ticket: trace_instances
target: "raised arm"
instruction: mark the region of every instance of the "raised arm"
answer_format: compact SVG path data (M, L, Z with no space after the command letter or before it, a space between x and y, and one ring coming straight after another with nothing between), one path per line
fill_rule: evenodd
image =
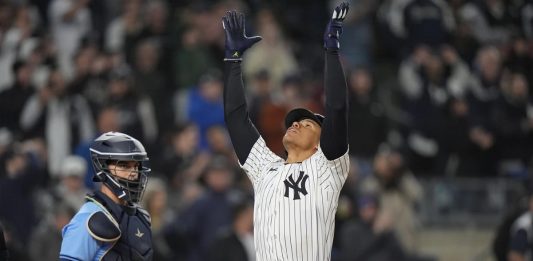
M345 77L342 66L340 62L338 51L340 47L339 38L342 31L342 23L348 11L349 7L347 3L343 3L336 7L326 29L324 36L325 60L325 94L326 98L325 107L325 119L322 128L320 143L323 152L328 160L337 159L348 151L347 123L347 111L348 107L347 98L347 87Z
M240 163L244 164L254 144L259 138L259 133L251 121L249 115L245 98L241 67L242 57L243 52L257 42L261 40L260 36L250 37L246 37L244 15L233 11L226 13L222 20L226 38L225 45L225 52L224 91L223 97L224 99L224 112L225 120L232 143Z

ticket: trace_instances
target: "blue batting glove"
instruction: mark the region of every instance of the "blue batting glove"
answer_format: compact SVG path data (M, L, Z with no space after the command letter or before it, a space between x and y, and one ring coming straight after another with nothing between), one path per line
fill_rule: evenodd
M339 50L340 46L339 42L339 38L342 33L343 22L349 9L349 3L343 2L338 6L334 9L333 14L326 28L324 35L324 48L328 50Z
M243 52L262 39L260 36L247 37L245 31L245 19L243 14L235 11L228 11L222 19L222 23L225 33L225 61L241 61Z

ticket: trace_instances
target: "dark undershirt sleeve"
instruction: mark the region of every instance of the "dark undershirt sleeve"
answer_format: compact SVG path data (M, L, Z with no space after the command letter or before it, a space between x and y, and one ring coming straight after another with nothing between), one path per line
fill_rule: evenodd
M225 61L224 86L224 91L223 95L224 101L224 115L229 134L235 151L241 165L243 166L253 146L259 138L260 136L257 130L251 121L249 115L245 98L244 87L242 79L241 63L233 61Z
M326 50L325 55L325 94L326 98L325 107L325 119L322 128L320 143L321 149L328 160L333 160L338 158L346 153L348 149L347 126L347 111L348 107L347 96L347 87L344 72L340 61L338 52Z

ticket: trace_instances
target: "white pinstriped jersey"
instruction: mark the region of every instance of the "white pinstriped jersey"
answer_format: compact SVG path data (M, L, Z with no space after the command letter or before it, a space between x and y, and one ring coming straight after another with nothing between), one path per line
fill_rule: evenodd
M255 196L254 215L254 237L256 249L257 261L289 260L294 261L323 261L330 260L334 233L335 216L340 191L347 177L349 168L349 158L347 152L337 159L329 161L320 149L309 158L300 163L285 164L284 160L269 150L261 136L256 142L242 167L252 182Z

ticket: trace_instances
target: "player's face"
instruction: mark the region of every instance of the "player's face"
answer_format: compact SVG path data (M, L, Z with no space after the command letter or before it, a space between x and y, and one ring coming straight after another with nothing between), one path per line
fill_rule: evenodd
M120 162L110 163L109 165L109 169L113 172L111 173L121 178L129 180L137 180L139 172L138 171L139 163L135 161L118 161Z
M305 150L313 149L317 148L319 141L321 131L321 127L314 121L309 119L304 119L302 120L293 122L291 126L287 130L283 138L283 143L285 148L292 147L296 147Z

